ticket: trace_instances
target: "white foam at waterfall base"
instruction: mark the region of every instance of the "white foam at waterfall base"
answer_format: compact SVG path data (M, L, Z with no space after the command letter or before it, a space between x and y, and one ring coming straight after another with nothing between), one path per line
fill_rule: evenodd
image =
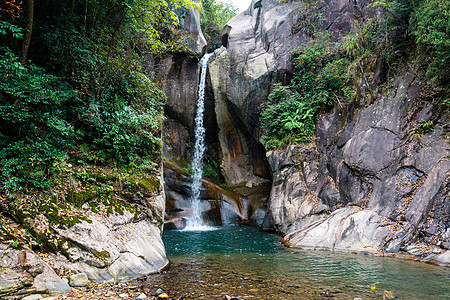
M216 227L205 225L201 225L199 226L187 226L183 229L180 231L211 231L219 229Z
M196 228L197 231L204 227L208 228L210 226L203 226L201 217L202 213L200 206L200 196L202 184L201 180L203 173L203 158L206 147L205 146L205 129L203 124L204 108L204 96L208 62L211 58L213 54L206 53L200 61L201 67L201 75L200 79L199 90L195 120L195 136L194 155L192 163L192 176L191 195L190 200L192 208L192 215L187 218L187 224L186 231L190 228Z

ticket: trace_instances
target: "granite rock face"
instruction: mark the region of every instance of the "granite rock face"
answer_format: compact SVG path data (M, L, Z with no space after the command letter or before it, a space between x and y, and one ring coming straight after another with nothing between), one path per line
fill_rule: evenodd
M198 10L190 9L186 9L182 7L175 11L179 18L181 27L182 27L189 37L188 40L188 49L192 52L201 55L206 51L206 46L207 42L203 35L200 25L200 14Z
M276 0L254 0L247 10L230 20L223 29L222 36L223 47L215 51L215 59L209 63L209 74L217 124L217 142L222 175L227 183L235 186L236 190L250 199L251 204L266 203L265 194L269 193L272 176L265 154L265 150L261 143L259 117L262 105L265 103L274 83L285 82L289 80L293 70L292 59L292 51L311 38L311 25L333 32L332 39L337 40L352 28L354 14L369 16L375 13L366 8L368 1L359 1L357 5L349 5L347 1L320 2L317 6L310 6L300 1L281 3ZM326 17L326 21L318 17L321 14Z

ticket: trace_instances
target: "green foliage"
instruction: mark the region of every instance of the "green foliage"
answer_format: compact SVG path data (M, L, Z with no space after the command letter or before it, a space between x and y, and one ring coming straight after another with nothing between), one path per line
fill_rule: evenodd
M276 85L268 97L268 101L261 114L261 121L263 133L263 138L266 148L271 149L282 147L291 143L310 142L313 138L318 114L330 107L336 102L348 102L354 98L354 93L350 86L350 76L347 71L350 62L339 50L329 45L326 37L319 38L301 46L293 52L295 56L294 63L295 71L289 86Z
M355 23L355 32L346 36L343 41L342 46L346 53L357 60L371 57L374 58L380 58L388 65L390 69L394 69L405 55L406 49L411 47L410 42L409 17L411 13L410 2L407 0L382 0L374 3L374 6L379 6L384 9L385 13L384 17L371 19Z
M213 50L220 47L222 43L221 38L221 32L224 25L233 17L238 14L238 10L229 0L228 2L217 0L201 0L202 8L200 17L202 31L208 44L211 49L209 50Z
M432 120L424 121L426 120L421 120L418 125L417 127L412 134L413 137L422 138L423 135L432 132L434 129L434 124Z
M113 164L121 168L139 169L143 172L158 173L162 108L166 98L163 92L145 75L143 54L161 51L174 51L185 47L184 41L177 33L177 22L173 10L181 5L189 7L199 7L195 3L186 0L172 1L170 5L165 1L76 1L55 3L43 0L37 8L29 57L32 61L23 66L19 61L21 29L22 19L10 21L0 21L0 128L0 181L4 189L11 195L25 188L34 188L48 191L58 171L58 162L67 159L68 154L80 151L79 144L94 163Z
M426 66L426 75L428 79L446 84L450 70L450 2L440 0L417 0L413 1L401 0L384 0L375 2L373 6L381 6L385 12L385 18L372 19L359 25L354 33L346 37L344 47L350 55L359 56L371 54L379 54L389 63L395 65L409 48L417 48L420 62Z
M10 22L0 20L0 35L4 36L10 34L15 38L23 38L22 30L19 26L9 23Z
M14 190L21 186L26 185L41 188L46 188L50 182L46 179L50 177L53 159L61 155L63 146L70 145L70 141L76 140L75 130L66 118L69 114L66 106L75 106L77 102L73 97L74 93L60 82L57 77L47 74L42 69L32 65L27 67L21 65L18 58L8 48L0 52L0 99L0 130L1 134L0 151L2 180L7 190Z
M205 165L204 163L203 172L203 176L209 179L215 183L219 183L223 182L223 179L221 178L219 165L218 164L215 160L211 159L207 159Z
M412 32L420 54L421 58L425 60L428 64L426 74L429 79L438 79L445 84L449 85L450 63L450 2L441 0L425 0L419 2L411 17L411 22Z
M383 0L374 2L374 6L379 6L383 8L384 14L383 18L371 19L356 24L355 32L344 39L343 47L349 55L356 59L377 58L382 58L388 67L388 74L394 74L395 70L405 56L415 57L417 64L423 66L426 71L426 79L436 84L448 87L450 70L450 2L441 0Z

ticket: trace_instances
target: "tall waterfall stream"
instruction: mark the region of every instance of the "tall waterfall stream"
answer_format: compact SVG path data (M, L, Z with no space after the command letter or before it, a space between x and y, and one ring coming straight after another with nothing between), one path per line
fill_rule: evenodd
M197 109L195 119L195 136L194 155L192 163L192 169L193 179L191 189L192 192L190 200L192 209L192 214L187 220L186 230L197 230L202 229L202 225L200 205L200 196L202 183L201 181L203 173L203 158L206 147L205 146L205 130L203 122L204 114L204 100L206 79L208 62L212 58L213 54L206 53L202 58L200 62L201 66L201 76L198 91L198 96Z

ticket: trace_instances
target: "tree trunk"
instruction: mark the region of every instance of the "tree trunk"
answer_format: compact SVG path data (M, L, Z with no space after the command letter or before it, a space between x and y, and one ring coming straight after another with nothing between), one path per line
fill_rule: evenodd
M32 29L33 25L34 11L34 0L27 0L27 16L26 14L27 20L26 31L25 33L23 42L22 47L22 54L21 65L25 65L31 40Z

